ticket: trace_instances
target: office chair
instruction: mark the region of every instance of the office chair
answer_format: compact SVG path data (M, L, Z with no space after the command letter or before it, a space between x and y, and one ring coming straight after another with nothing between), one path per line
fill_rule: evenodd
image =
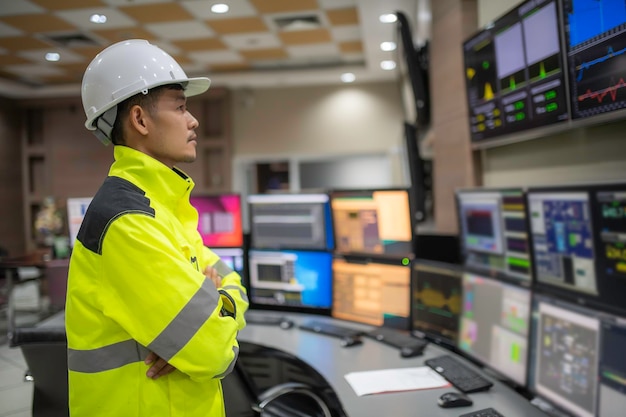
M342 417L346 416L336 395L324 378L313 368L298 358L282 351L248 342L241 341L239 357L233 371L222 382L227 417Z
M9 347L19 347L25 359L28 370L26 376L32 378L34 385L32 411L32 417L69 417L68 400L67 361L67 345L65 329L61 327L25 327L23 328L9 328Z

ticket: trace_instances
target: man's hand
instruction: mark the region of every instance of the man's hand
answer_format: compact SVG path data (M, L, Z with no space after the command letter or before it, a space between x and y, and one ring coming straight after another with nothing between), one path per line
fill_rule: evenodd
M205 270L204 271L204 275L213 282L216 288L220 288L221 286L221 279L222 279L217 272L218 271L210 266L207 266Z
M155 380L162 376L164 376L174 371L176 368L171 365L153 352L150 353L143 362L147 365L153 365L147 370L146 376L150 378Z

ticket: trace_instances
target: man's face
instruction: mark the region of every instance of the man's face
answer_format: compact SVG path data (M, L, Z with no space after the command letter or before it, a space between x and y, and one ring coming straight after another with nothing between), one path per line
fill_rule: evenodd
M165 89L159 96L154 108L150 113L149 122L149 134L145 144L147 153L164 164L170 167L182 162L193 162L196 158L196 135L195 130L198 126L198 122L188 111L186 105L186 98L182 90L172 89Z

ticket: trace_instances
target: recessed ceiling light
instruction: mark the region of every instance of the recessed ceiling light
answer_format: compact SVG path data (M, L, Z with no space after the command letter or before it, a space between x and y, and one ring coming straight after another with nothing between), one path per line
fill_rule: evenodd
M220 14L225 13L229 11L229 6L226 4L220 3L216 3L211 6L211 11L214 13Z
M386 51L394 51L396 48L396 43L391 41L385 41L387 42L382 42L380 45L381 50Z
M49 52L45 54L45 58L46 60L51 62L55 62L60 60L60 54L55 52Z
M388 13L390 14L384 14L379 17L380 22L385 23L391 23L396 22L397 18L396 14L392 13Z
M356 78L354 74L352 73L345 73L341 75L341 81L345 83L350 83L354 81L355 81Z
M94 14L93 13L90 17L90 22L98 24L102 24L106 23L107 19L106 15Z
M396 68L396 62L392 60L383 60L385 61L381 61L380 65L383 70L392 70Z

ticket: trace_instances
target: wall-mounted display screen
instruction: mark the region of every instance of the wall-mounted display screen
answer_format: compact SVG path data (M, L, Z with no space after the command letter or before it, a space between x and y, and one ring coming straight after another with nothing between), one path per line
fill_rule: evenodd
M198 226L198 230L203 240L204 245L211 248L226 247L243 247L243 237L241 203L240 195L236 194L220 194L218 195L203 195L193 196L189 199L191 204L198 212L199 217Z
M566 90L559 27L559 12L556 0L528 0L494 22L492 26L479 32L463 43L467 99L469 106L471 139L475 142L568 120Z
M593 116L626 108L626 15L626 5L623 1L611 0L563 0L564 16L565 40L569 73L571 112L573 119Z

